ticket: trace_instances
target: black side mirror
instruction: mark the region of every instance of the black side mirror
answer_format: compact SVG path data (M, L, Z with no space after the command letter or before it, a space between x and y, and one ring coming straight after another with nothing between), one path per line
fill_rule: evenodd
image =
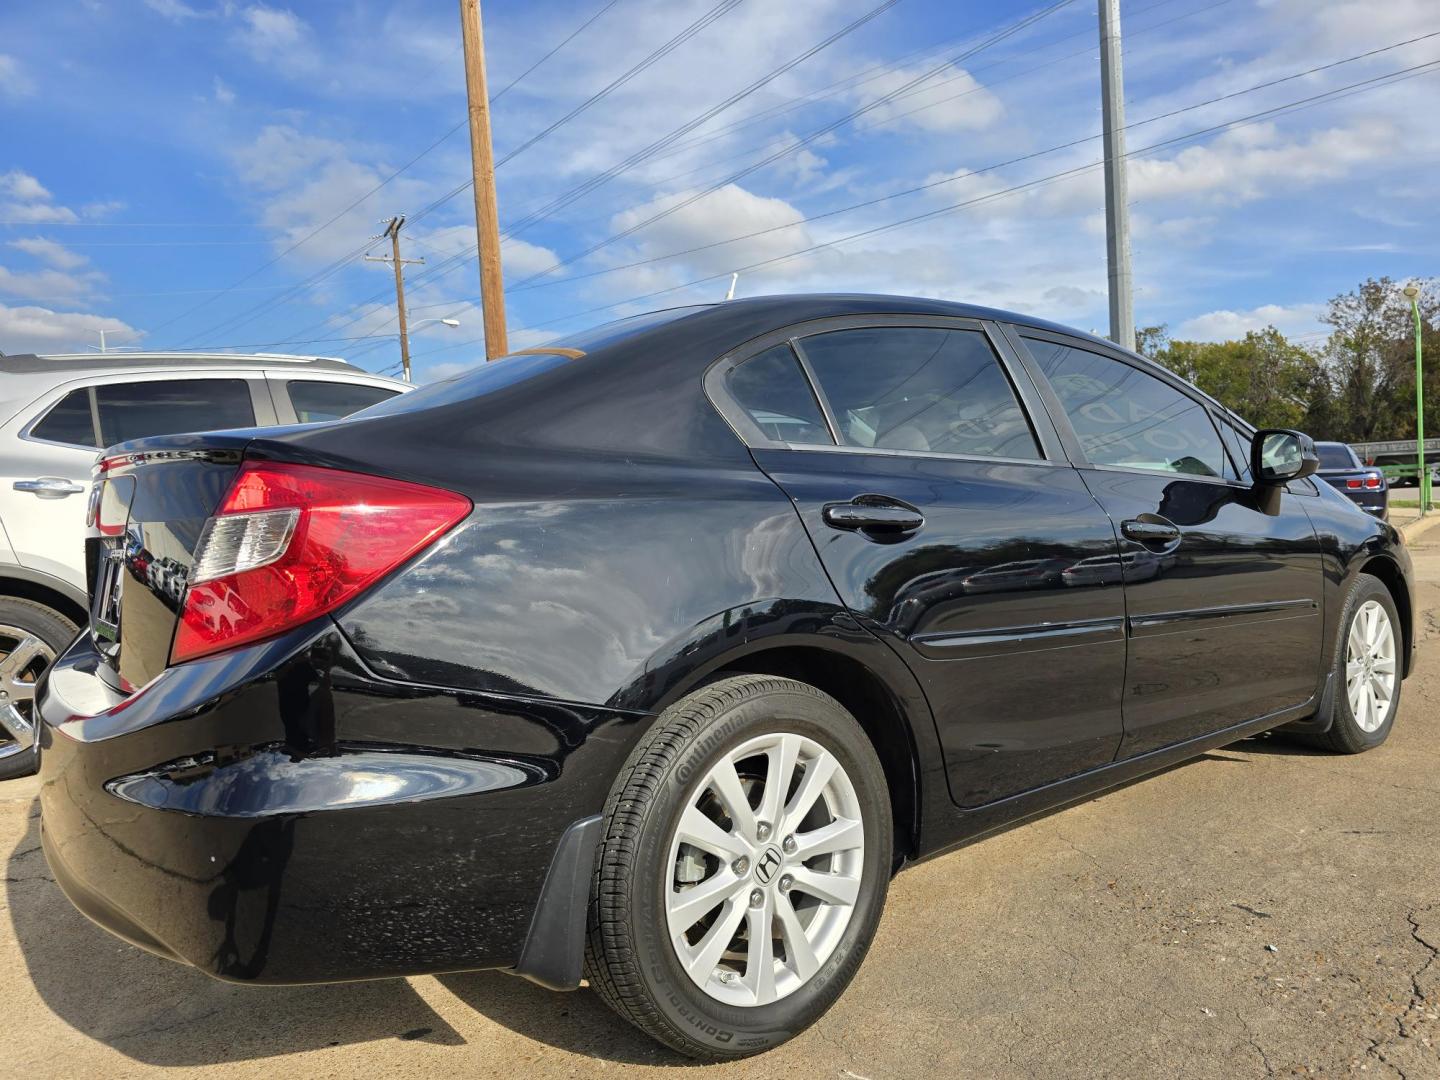
M1251 471L1256 483L1260 485L1278 486L1290 481L1310 476L1318 470L1320 462L1313 440L1301 432L1283 429L1266 429L1255 432L1251 447Z

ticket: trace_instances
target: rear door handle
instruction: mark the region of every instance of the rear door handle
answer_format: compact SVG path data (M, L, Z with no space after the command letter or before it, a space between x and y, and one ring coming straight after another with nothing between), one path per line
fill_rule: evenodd
M825 523L837 529L897 533L913 532L924 525L924 517L919 511L911 507L892 502L869 502L854 501L846 503L832 503L823 507L822 516Z
M14 481L13 490L32 493L41 498L52 499L64 498L69 495L81 493L85 490L84 486L60 477L39 477L39 478Z
M1182 537L1180 528L1173 523L1156 515L1147 515L1141 518L1126 520L1121 524L1121 532L1127 538L1151 549L1165 549L1178 545Z

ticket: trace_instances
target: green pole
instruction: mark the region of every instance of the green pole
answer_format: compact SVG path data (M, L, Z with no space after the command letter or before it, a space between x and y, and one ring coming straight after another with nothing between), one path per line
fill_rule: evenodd
M1431 486L1425 463L1424 403L1422 325L1418 305L1418 288L1410 295L1415 331L1415 357L1417 418L1417 458L1420 513L1422 517L1431 507Z

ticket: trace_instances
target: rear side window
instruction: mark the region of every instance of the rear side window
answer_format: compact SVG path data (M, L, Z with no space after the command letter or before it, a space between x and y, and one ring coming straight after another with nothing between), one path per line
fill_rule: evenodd
M286 388L297 419L302 423L336 420L393 396L400 391L379 387L345 382L291 380L286 383Z
M1099 354L1040 339L1026 338L1027 345L1054 389L1086 455L1091 463L1202 476L1236 478L1207 409L1198 401L1134 366Z
M790 346L783 343L739 364L728 376L728 387L732 396L767 437L776 441L789 443L833 445L833 440L812 390Z
M73 390L63 398L31 429L31 436L44 440L90 447L97 447L91 414L88 389Z
M96 386L95 391L102 443L108 445L151 436L254 426L255 420L249 388L244 379L189 379L185 380L162 380Z
M1342 444L1319 444L1317 448L1320 464L1320 468L1328 470L1343 470L1359 468L1359 464L1350 447Z
M1028 459L1041 458L1035 437L1011 385L987 339L978 331L923 327L873 327L824 333L801 339L800 346L835 417L846 445L923 452Z

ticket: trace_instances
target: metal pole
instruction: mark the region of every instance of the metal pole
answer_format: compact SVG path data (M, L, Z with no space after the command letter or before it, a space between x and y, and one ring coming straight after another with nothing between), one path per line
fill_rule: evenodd
M1125 348L1134 350L1135 344L1125 151L1123 80L1119 0L1099 0L1100 54L1106 209L1108 282L1109 289L1110 339Z
M407 319L404 296L403 267L399 244L399 233L404 221L404 217L396 217L391 219L387 232L392 242L392 257L395 279L397 302L397 309L403 380L408 383L412 381L408 339Z
M1422 324L1418 304L1418 288L1410 295L1415 331L1415 353L1417 448L1418 481L1420 512L1422 518L1431 507L1431 483L1426 469L1425 454L1423 360L1422 341Z
M481 16L479 0L460 0L464 62L469 110L469 120L482 307L487 359L493 359L508 353L493 155Z

